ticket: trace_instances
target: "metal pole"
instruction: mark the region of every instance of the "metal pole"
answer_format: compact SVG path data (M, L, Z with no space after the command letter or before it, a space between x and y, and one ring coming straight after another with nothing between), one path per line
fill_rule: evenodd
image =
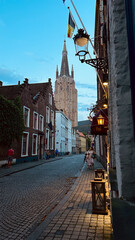
M77 13L77 15L86 33L87 33L87 31L83 23L77 10L72 0L70 0L76 13ZM104 92L105 92L106 98L107 96L107 94L104 87L101 79L98 73L97 69L95 69L99 80ZM90 38L89 39L89 40L91 44L97 58L98 58L98 54L97 54L92 42ZM89 55L92 60L91 54L90 56L90 52L89 54Z

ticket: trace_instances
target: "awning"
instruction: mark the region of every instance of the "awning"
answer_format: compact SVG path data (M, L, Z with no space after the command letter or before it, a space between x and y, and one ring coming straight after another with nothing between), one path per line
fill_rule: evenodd
M91 135L107 135L108 125L108 110L107 108L105 109L100 109L99 111L93 118L91 126ZM98 125L97 118L100 116L98 115L102 115L104 118L104 125Z

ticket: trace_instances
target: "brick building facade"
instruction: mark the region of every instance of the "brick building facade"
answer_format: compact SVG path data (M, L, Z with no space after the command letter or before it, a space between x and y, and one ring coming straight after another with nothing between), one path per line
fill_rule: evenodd
M4 86L1 85L0 90L0 94L7 98L7 99L12 100L19 96L21 100L22 108L23 106L24 119L25 129L21 141L12 143L12 147L14 148L15 152L14 158L16 158L16 162L21 162L34 160L46 158L46 155L50 155L50 156L55 154L55 106L51 82L51 79L47 80L49 81L44 83L29 84L27 78L22 85L18 81L18 85Z

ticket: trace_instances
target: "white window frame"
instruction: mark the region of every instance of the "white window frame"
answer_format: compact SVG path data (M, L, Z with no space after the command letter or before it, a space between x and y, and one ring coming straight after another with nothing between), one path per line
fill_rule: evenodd
M24 155L22 151L23 149L23 136L22 134L22 138L21 151L21 157L23 157L28 156L28 152L29 140L29 132L23 132L23 134L28 134L27 135L27 141L26 150L26 154Z
M39 130L38 129L38 113L34 111L33 114L33 129ZM34 116L37 115L37 119L36 128L34 125Z
M44 131L44 117L42 115L39 115L39 129L40 131ZM40 119L42 119L42 125L40 126ZM42 127L40 128L40 127Z
M38 134L33 133L32 136L32 153L33 157L35 155L37 155L38 143ZM36 136L36 151L37 152L33 153L34 148L33 147L34 140L34 136Z
M28 111L28 115L27 126L25 124L25 120L24 123L25 127L29 127L30 126L29 122L30 124L30 108L29 108L25 106L23 106L23 114L25 119L25 109L29 110Z
M48 150L49 150L49 130L50 129L46 128L45 139L45 149ZM46 137L48 131L47 142L47 146L46 143Z
M54 126L54 112L55 111L51 110L51 118L52 126Z
M46 108L46 123L50 123L50 109L47 105ZM47 113L48 111L48 115Z
M49 93L49 104L52 105L52 95L53 94Z

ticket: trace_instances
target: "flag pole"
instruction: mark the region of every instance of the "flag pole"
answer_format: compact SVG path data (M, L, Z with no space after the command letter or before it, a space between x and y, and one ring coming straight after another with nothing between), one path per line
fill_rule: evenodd
M77 15L83 27L83 28L87 34L88 34L86 29L83 23L77 10L72 0L70 0ZM106 97L107 95L107 94L102 82L102 81L97 70L98 69L95 69L99 80L104 92L105 92ZM91 44L95 54L98 59L98 55L91 40L89 37L89 40ZM91 58L92 60L92 58L89 52L90 59Z
M74 22L77 29L78 31L78 26L71 12L70 7L68 7L69 12Z
M88 34L86 29L83 23L77 10L72 0L70 0L77 15L83 27L83 28L87 34ZM98 59L98 55L91 40L89 37L89 40L91 44L95 54Z

